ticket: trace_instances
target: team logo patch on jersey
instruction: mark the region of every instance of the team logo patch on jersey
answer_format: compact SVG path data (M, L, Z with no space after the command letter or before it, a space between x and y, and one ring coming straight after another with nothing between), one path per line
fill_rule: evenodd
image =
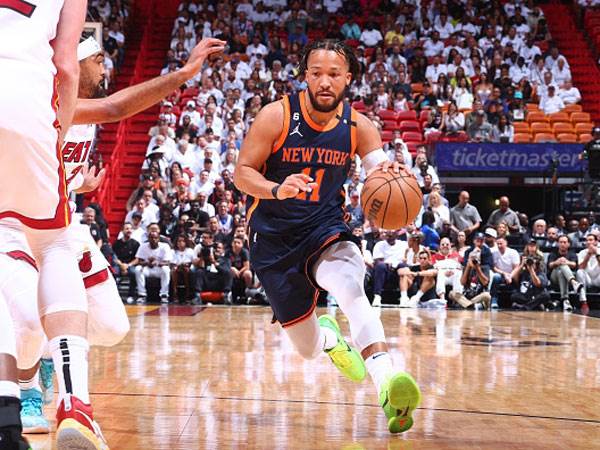
M89 250L83 252L81 260L79 262L79 268L81 272L85 273L89 272L92 268L92 262L91 253Z
M303 134L302 134L299 129L300 125L299 122L294 129L290 132L289 136L292 136L296 134L300 136L301 137L303 137Z

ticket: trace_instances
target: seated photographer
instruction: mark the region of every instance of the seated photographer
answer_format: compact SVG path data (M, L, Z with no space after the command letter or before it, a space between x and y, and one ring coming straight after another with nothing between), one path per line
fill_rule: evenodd
M551 299L546 287L548 283L543 264L543 257L538 253L533 251L528 255L523 256L518 266L512 272L512 278L518 287L518 291L511 294L511 301L513 309L522 310L534 310L546 307L551 308L555 308L551 303ZM531 240L527 247L536 247L535 240Z
M586 248L580 251L577 256L579 269L577 271L576 275L579 282L584 286L581 290L579 299L581 303L581 309L583 310L587 309L587 290L592 287L600 288L600 253L598 250L598 239L597 232L591 232L586 238Z
M202 235L202 241L194 249L195 258L193 262L195 269L195 279L196 301L199 302L201 293L207 291L223 292L223 300L225 304L232 304L232 296L231 292L233 280L233 275L231 270L230 261L225 255L224 246L222 242L213 243L214 239L211 233L205 231Z
M568 297L569 293L569 285L571 285L574 291L579 294L583 288L582 284L578 282L573 273L577 268L577 257L575 253L570 250L570 243L569 238L565 235L558 237L558 248L548 257L548 270L551 271L550 275L550 279L554 286L558 285L560 290L560 298L562 302L564 311L573 311Z
M398 277L397 270L400 265L404 266L403 261L406 256L407 244L397 239L397 231L393 230L389 230L384 233L384 239L376 243L373 249L373 258L374 262L373 275L373 287L374 297L372 306L381 306L381 295L386 283L398 284Z
M449 295L450 299L456 302L465 308L482 303L487 310L491 300L490 292L486 292L490 281L489 275L493 261L491 252L487 246L483 245L483 233L476 233L474 237L474 247L470 249L465 253L464 262L465 266L461 278L461 282L463 289L463 293L451 291Z
M454 292L462 293L463 287L461 283L462 271L462 258L457 251L453 250L450 240L447 238L442 238L440 242L439 252L432 256L432 263L437 272L436 283L436 294L439 299L445 299L446 291L446 286L450 286Z
M519 253L515 250L509 247L505 238L501 237L496 240L496 247L492 254L494 262L492 283L491 288L491 309L498 309L498 291L500 287L507 288L511 290L513 282L512 273L519 265L520 261ZM534 240L529 242L535 245L536 241Z
M185 290L185 294L184 298L186 302L191 302L192 298L191 281L191 267L194 257L194 251L187 246L187 240L185 235L179 235L176 241L175 249L173 253L173 257L171 265L171 297L173 301L178 302L177 290L180 282L183 283Z
M431 263L429 251L422 250L417 253L418 264L398 268L399 284L401 293L400 302L400 307L411 308L416 308L421 300L426 301L435 298L435 284L437 272Z

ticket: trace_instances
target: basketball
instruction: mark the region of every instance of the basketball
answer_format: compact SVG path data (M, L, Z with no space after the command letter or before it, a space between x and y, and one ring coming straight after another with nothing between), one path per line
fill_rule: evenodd
M404 227L414 221L422 206L423 198L421 191L416 179L406 169L396 173L390 168L386 173L379 169L369 175L364 184L361 194L361 205L365 215L372 224L384 229L398 229Z

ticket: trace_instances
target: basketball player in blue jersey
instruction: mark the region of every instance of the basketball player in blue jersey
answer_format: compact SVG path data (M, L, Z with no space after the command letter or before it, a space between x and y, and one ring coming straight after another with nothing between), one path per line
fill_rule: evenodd
M412 413L420 403L420 390L410 374L393 370L392 360L388 352L381 320L369 303L364 291L365 265L359 248L353 241L345 220L343 185L352 159L357 153L368 174L377 168L399 171L400 165L390 163L383 150L379 133L372 123L343 100L347 87L358 74L359 64L351 49L340 41L322 40L308 45L299 68L305 73L308 89L265 106L257 116L243 143L235 173L235 185L249 195L250 260L267 294L276 318L282 325L297 350L304 358L312 359L324 351L343 374L353 381L361 382L368 371L373 380L392 433L404 432L413 425ZM334 296L349 322L352 340L358 351L346 343L334 318L327 315L318 318L314 312L319 289L325 290Z

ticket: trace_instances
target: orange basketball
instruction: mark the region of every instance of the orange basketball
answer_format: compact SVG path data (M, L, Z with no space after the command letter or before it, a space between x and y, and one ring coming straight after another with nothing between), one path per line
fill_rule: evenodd
M422 193L416 179L405 169L396 174L391 168L386 173L379 169L369 175L365 181L361 194L361 205L366 218L373 224L380 228L387 229L399 229L413 222L421 209L423 200Z

